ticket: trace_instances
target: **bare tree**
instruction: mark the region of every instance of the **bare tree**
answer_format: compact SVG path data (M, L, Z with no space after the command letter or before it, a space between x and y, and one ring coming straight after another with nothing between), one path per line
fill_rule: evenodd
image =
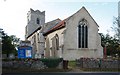
M114 27L110 27L114 30L115 34L115 37L118 38L118 39L120 43L120 17L114 17L113 26Z

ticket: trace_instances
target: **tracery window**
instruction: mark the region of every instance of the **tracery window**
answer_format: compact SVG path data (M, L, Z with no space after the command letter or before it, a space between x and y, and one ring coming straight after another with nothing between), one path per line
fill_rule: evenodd
M79 23L78 28L78 48L88 48L88 26L87 28L88 23L86 19L85 21L84 17Z

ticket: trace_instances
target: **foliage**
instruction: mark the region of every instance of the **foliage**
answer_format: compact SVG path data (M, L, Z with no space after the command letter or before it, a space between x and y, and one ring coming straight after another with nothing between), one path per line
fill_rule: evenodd
M119 39L119 43L120 43L120 19L116 17L114 17L113 26L114 27L111 27L115 33L116 38L118 38Z
M21 38L17 38L15 35L11 35L10 37L13 45L18 46L20 39Z
M68 64L69 67L74 68L76 67L76 61L69 61Z
M20 38L18 38L14 35L9 36L5 33L3 32L5 31L0 32L2 33L2 54L7 54L7 58L8 56L8 55L12 53L13 54L17 55L17 51L16 48L17 44L15 43L18 43L19 39Z
M47 58L43 59L39 59L49 68L54 68L58 66L59 64L63 59L61 58Z
M100 33L101 37L101 43L104 49L106 45L107 53L107 55L115 56L115 54L118 54L120 57L120 47L119 40L114 37L112 37L108 34L104 35L105 34Z

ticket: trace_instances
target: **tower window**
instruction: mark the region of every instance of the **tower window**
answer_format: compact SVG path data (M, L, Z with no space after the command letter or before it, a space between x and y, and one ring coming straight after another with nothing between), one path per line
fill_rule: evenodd
M78 29L78 47L81 48L88 48L88 29L87 25L87 23L88 25L87 20L83 19L79 22Z
M36 23L39 24L40 24L40 22L39 18L37 18Z

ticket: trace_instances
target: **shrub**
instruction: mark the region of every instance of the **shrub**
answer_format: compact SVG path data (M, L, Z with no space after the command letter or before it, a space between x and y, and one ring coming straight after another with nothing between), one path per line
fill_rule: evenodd
M62 62L63 59L61 58L46 58L44 59L40 59L40 61L41 61L49 68L54 68L58 66L60 62Z

